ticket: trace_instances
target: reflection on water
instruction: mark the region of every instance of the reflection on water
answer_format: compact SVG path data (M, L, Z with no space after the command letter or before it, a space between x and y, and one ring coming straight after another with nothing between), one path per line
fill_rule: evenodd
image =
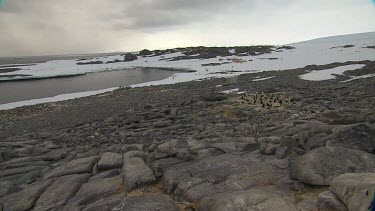
M72 77L36 80L32 80L8 82L0 82L0 104L47 97L55 96L61 94L96 90L114 87L123 86L145 82L159 80L166 78L177 72L178 71L170 71L154 69L149 69L135 68L137 69L119 71L103 72L96 73Z

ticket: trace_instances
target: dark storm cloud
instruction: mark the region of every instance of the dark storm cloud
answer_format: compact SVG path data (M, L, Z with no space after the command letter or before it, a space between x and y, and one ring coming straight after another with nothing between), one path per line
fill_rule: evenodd
M157 1L143 0L138 1L136 0L126 1L126 3L117 0L116 5L121 7L121 10L117 13L105 17L107 20L115 22L113 26L116 30L123 29L142 29L174 26L183 25L196 22L205 21L222 13L231 11L239 5L246 6L249 11L252 1L240 0L234 0L230 1L224 0L208 0L204 1L194 0L189 1L183 0L161 0ZM121 22L124 20L128 20L125 22Z

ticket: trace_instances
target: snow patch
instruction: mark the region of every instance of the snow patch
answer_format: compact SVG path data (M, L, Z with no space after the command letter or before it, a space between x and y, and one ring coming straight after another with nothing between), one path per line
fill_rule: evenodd
M224 90L226 91L221 91L221 93L227 94L235 92L238 92L239 90L239 88L234 88L236 89Z
M252 80L253 82L266 80L271 79L277 77L275 76L269 76L271 77L257 78L256 78Z
M366 78L375 77L375 74L369 74L367 75L355 76L347 80L341 82L347 82L355 80L360 79Z
M323 70L315 70L308 73L300 76L300 78L304 80L317 81L334 79L337 77L334 75L341 75L346 71L359 69L365 66L364 64L356 64L352 65L340 66L335 68Z

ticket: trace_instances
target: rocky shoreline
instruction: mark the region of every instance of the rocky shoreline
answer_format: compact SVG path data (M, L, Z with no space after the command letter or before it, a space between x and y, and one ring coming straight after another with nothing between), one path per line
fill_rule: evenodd
M105 94L79 99L15 109L8 111L0 111L0 200L3 210L235 210L366 210L371 202L375 185L375 77L344 82L349 77L345 75L326 81L304 81L298 77L310 69L325 69L345 64L331 64L283 71L274 71L241 75L235 84L226 84L224 79L214 79L169 85L121 89ZM374 62L363 61L367 66L360 71L364 74L375 73ZM237 88L239 93L224 94L220 92ZM255 78L275 77L262 81L251 81ZM358 71L347 72L357 76Z

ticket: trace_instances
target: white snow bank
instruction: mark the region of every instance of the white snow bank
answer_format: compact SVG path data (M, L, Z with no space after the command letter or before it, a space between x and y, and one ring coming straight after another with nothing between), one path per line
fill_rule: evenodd
M256 78L252 80L253 82L266 80L271 79L277 77L275 76L269 76L271 77L257 78Z
M221 93L227 94L235 92L238 92L239 90L239 88L234 88L236 89L224 90L226 91L221 91Z
M323 70L315 70L308 73L300 76L300 78L304 80L317 81L326 80L335 79L336 76L334 74L338 75L342 75L345 71L359 69L365 66L364 64L354 64L356 65L352 65L340 66L335 68Z
M236 56L225 57L217 56L219 57L208 59L197 59L174 61L170 61L173 57L183 56L181 52L159 56L147 57L138 57L138 59L130 62L105 63L117 59L122 60L124 56L118 55L93 58L85 61L69 60L56 60L29 66L18 67L20 70L9 73L0 73L0 75L9 75L13 74L22 76L7 79L1 78L0 80L6 80L51 77L58 77L64 75L71 75L105 71L122 70L137 67L172 68L194 70L197 72L185 73L178 73L166 79L133 85L130 87L148 86L152 85L171 84L196 80L202 80L210 78L225 77L229 77L239 75L246 73L254 73L264 71L300 68L313 64L318 65L323 65L338 62L370 60L374 60L375 56L375 49L364 48L367 46L375 45L375 33L362 34L318 39L289 45L296 49L284 50L270 53L265 55L247 56L235 57ZM102 89L97 91L67 94L61 95L54 97L18 102L0 105L0 109L9 109L26 105L32 105L40 103L58 101L92 95L102 93ZM325 80L334 78L333 74L338 74L351 69L357 69L363 67L364 66L345 66L337 69L313 72L301 76L302 79L309 80ZM201 64L231 62L235 58L240 59L247 62L238 63L234 62L213 66L203 66ZM104 64L99 64L77 65L78 62L89 62L102 61ZM264 57L271 58L279 58L275 60L259 59ZM354 45L353 47L345 48L338 47L346 45ZM255 80L266 80L270 78L263 78ZM109 91L115 88L105 89Z
M375 74L367 74L369 75L354 76L351 78L347 80L343 81L340 82L347 82L355 80L360 79L366 78L375 77Z

